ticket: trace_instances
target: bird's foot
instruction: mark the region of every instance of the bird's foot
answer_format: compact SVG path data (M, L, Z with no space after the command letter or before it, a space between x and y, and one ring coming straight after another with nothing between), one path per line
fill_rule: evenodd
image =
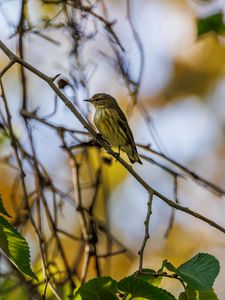
M97 140L102 139L103 139L103 138L102 134L98 133L97 134L96 136Z
M116 162L119 160L120 156L120 151L119 153L115 153L115 156Z

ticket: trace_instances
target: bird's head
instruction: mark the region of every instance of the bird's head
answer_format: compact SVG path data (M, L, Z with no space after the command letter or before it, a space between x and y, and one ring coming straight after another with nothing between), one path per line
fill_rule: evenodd
M84 101L92 103L95 107L96 109L99 108L106 108L115 107L115 106L117 103L115 99L111 96L109 94L103 93L99 93L94 95L89 99L85 99Z

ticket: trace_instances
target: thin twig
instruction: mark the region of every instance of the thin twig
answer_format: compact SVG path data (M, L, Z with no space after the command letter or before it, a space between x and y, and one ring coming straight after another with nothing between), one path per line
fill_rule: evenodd
M150 217L152 213L152 207L153 197L154 195L151 191L149 194L149 197L147 205L147 211L146 218L144 222L145 228L145 233L143 241L141 246L138 252L139 258L139 271L142 271L143 266L143 262L144 252L147 241L150 237L149 230Z
M164 235L165 239L166 238L169 236L169 232L170 233L174 223L175 217L175 208L172 208L171 214L168 226L166 231ZM176 203L179 204L178 195L177 196L178 190L178 176L174 175L174 194L173 192L174 198Z
M140 60L139 72L135 87L134 94L133 92L134 98L134 105L136 104L141 83L143 75L145 58L144 53L144 49L139 35L134 24L134 22L132 16L132 0L127 0L127 11L128 19L133 35L135 41L138 49L139 50Z
M162 153L155 150L151 148L151 145L149 145L137 144L137 146L142 148L166 160L171 163L175 166L177 167L188 175L189 175L191 179L195 181L197 183L205 188L207 188L207 187L213 192L220 196L224 196L225 194L225 190L221 188L192 171L191 171L187 168L173 159Z

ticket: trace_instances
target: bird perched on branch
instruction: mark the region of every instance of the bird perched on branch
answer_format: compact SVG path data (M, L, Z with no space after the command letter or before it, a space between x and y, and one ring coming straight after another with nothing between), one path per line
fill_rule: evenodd
M94 122L97 128L107 142L111 145L119 148L119 154L121 148L127 155L131 163L140 162L138 163L142 164L137 151L133 135L126 118L123 112L120 108L116 100L111 96L107 94L103 93L99 93L94 95L89 99L83 100L93 104L95 108Z

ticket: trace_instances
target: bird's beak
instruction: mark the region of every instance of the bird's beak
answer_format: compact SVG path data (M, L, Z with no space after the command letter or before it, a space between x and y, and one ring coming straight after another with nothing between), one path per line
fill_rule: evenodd
M84 99L83 101L87 102L91 102L91 99Z

